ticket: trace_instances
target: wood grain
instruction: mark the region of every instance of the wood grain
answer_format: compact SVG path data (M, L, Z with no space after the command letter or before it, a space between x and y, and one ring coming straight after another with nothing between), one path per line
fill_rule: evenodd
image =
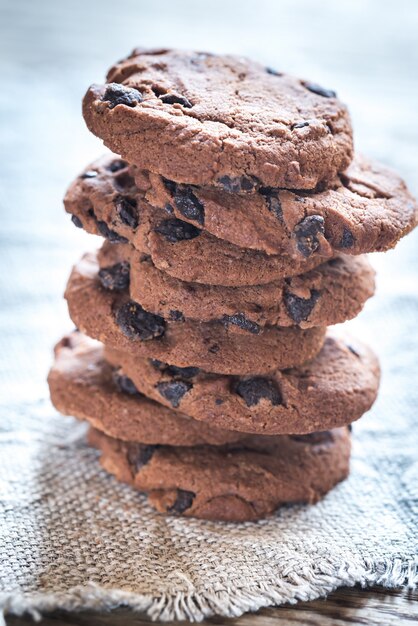
M230 618L214 617L203 622L220 626L307 626L395 626L418 624L418 592L411 592L395 590L390 591L380 588L365 590L356 587L337 590L326 599L275 608L264 609L255 614L246 614L239 618ZM57 611L46 616L40 621L40 626L56 626L60 624L68 626L143 626L151 623L150 619L126 609L118 609L108 613L89 612L71 613ZM32 622L31 617L8 617L6 626L26 626ZM166 624L184 624L184 622L166 622Z

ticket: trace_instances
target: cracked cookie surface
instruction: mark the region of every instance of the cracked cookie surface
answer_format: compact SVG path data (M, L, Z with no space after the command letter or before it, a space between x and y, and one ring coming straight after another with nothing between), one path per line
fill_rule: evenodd
M260 250L270 255L285 254L297 258L315 255L330 256L339 252L354 255L377 251L384 251L394 247L398 240L414 228L418 220L418 206L402 179L394 171L375 161L356 155L348 168L329 184L329 188L314 193L270 188L262 188L253 194L239 195L216 189L176 184L156 174L132 169L138 185L144 192L151 205L162 208L169 206L175 216L206 230L215 236L240 247ZM309 246L306 240L307 236L312 237Z
M312 190L320 183L328 181L348 166L352 156L352 129L347 109L337 98L335 92L308 81L301 80L244 58L174 50L151 50L135 49L129 57L109 69L106 85L91 85L83 99L83 114L88 128L114 152L141 168L156 172L172 180L200 185L218 185L233 191L251 191L259 185Z
M348 428L342 428L309 435L268 437L250 436L244 441L223 446L199 446L191 447L167 446L144 446L132 444L108 437L99 431L91 429L89 439L91 444L101 451L101 465L119 480L127 483L148 495L149 502L160 512L213 520L232 521L256 520L271 513L281 505L287 503L316 502L348 475L351 443Z
M65 293L71 318L75 325L86 334L112 347L140 356L154 358L183 367L191 365L210 371L227 374L244 374L270 371L300 364L318 353L322 345L325 333L325 327L303 329L296 327L283 328L272 326L261 328L257 334L236 327L232 330L222 322L200 322L189 320L168 320L147 311L130 299L128 290L114 291L105 288L99 278L99 267L96 254L87 254L73 269Z
M129 354L109 348L105 349L105 358L116 367L120 367L142 393L155 400L213 426L230 430L263 434L302 434L346 425L356 420L369 410L376 398L379 386L380 372L378 361L372 350L354 338L341 337L329 331L321 350L315 358L295 368L271 372L266 376L221 376L208 373L195 367L178 368L157 360L136 358Z
M62 339L55 347L55 360L48 377L48 381L52 402L58 411L85 421L106 434L119 439L148 445L163 444L187 446L207 444L218 445L239 440L245 436L240 433L224 430L195 420L179 412L174 411L148 398L139 392L129 378L104 359L103 345L79 332L75 331Z
M101 269L99 275L104 285L115 288L129 282L130 297L141 304L145 309L168 319L191 319L203 321L221 321L233 328L246 328L255 334L265 325L310 327L334 325L355 317L361 310L365 302L374 292L374 272L365 256L354 257L343 255L334 258L302 275L279 280L267 284L241 287L228 287L187 282L173 277L155 267L150 257L139 253L130 245L105 242L97 254Z
M147 201L144 192L138 189L126 162L113 156L105 156L89 165L70 186L64 199L64 205L76 226L84 228L89 233L103 236L111 243L131 243L140 253L151 255L154 265L175 277L189 281L230 286L268 283L279 278L300 274L318 265L325 260L318 249L315 255L296 259L288 255L270 255L258 250L241 248L227 241L220 239L187 221L178 219L169 210L153 208Z

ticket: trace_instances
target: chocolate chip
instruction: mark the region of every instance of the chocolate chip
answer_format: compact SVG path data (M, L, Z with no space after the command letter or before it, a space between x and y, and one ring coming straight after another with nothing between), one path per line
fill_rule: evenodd
M147 445L131 443L127 444L127 458L129 465L133 468L136 473L145 465L150 461L153 455L159 446L157 445Z
M360 354L358 352L352 345L348 344L347 343L347 347L350 352L358 358L361 358Z
M168 214L172 215L174 214L174 210L171 204L167 203L164 205L164 209Z
M265 69L268 74L276 76L283 76L283 73L278 71L273 68L269 67L266 67Z
M130 107L134 107L142 101L142 94L138 90L116 83L109 83L103 97L103 101L109 102L109 108L112 109L118 105L122 104Z
M154 367L159 370L163 371L167 366L167 364L157 359L149 359L149 361L152 365Z
M260 326L256 323L246 318L244 314L238 313L230 316L226 315L223 316L222 320L226 325L231 324L238 326L240 328L253 334L259 334L261 330Z
M319 431L315 432L301 435L289 435L290 439L298 442L307 443L312 445L316 445L324 443L328 443L333 442L334 439L331 431Z
M121 159L116 159L112 161L111 161L107 167L105 168L110 172L114 173L126 168L129 164L127 162Z
M157 369L172 377L190 379L197 375L200 371L200 369L196 367L180 367L173 365L169 365L163 362L156 359L150 359L151 364Z
M185 318L182 312L177 310L170 310L169 315L170 320L173 321L181 322L185 321Z
M195 497L195 493L185 490L177 489L177 496L174 504L170 507L168 509L169 512L183 513L183 512L191 507L193 503Z
M345 249L352 248L355 242L355 238L352 232L346 227L344 227L342 236L339 247Z
M118 390L122 393L139 397L143 395L138 390L132 380L127 376L121 373L121 370L116 370L113 374L113 380Z
M87 170L82 174L80 175L80 179L89 179L97 177L98 173L97 171L93 170Z
M192 387L191 383L180 380L175 381L164 381L157 384L156 387L161 395L163 397L168 400L173 408L177 408L182 398Z
M110 266L100 269L98 273L99 280L104 288L113 291L122 291L128 288L130 283L130 263L123 261Z
M293 232L297 242L297 247L299 251L304 257L308 257L314 253L319 248L320 244L318 237L318 235L324 235L324 220L322 216L316 215L310 215L298 223L295 227Z
M177 187L177 183L176 183L173 181L162 177L162 180L165 187L170 194L174 195L176 191Z
M307 320L319 298L320 294L319 290L312 289L310 293L310 298L302 298L288 291L284 293L284 302L288 313L292 320L297 324Z
M217 354L219 352L220 348L221 347L217 344L213 344L208 348L208 352L212 353L213 354Z
M130 175L127 170L123 171L115 176L114 180L114 184L117 189L121 191L131 188L135 185L134 178Z
M259 190L261 195L263 195L266 199L267 207L270 212L283 224L283 214L282 209L281 202L277 194L277 190L270 188L263 187Z
M174 201L177 208L183 216L202 225L204 224L204 206L195 195L190 187L184 186L182 187L178 187L174 195Z
M215 400L215 404L218 405L218 406L223 404L224 402L224 400L220 398L216 398Z
M309 126L309 122L305 121L303 122L301 122L293 124L291 127L292 130Z
M332 90L326 89L315 83L312 83L308 81L302 81L302 85L307 89L312 92L323 97L329 98L333 98L337 96L336 92Z
M270 401L272 405L280 405L282 401L281 393L280 392L272 381L268 379L260 377L254 377L240 380L235 388L236 393L242 397L248 406L253 406L259 403L259 401L263 398Z
M231 177L226 175L217 180L218 182L227 192L232 193L238 193L244 191L248 192L254 189L255 185L255 181L252 179L244 176L238 177Z
M186 108L192 108L192 103L185 97L184 96L172 93L166 93L168 94L161 95L160 98L161 101L166 104L175 104L177 103L181 105Z
M78 228L83 228L83 226L82 222L79 218L79 217L75 215L71 215L71 220L74 225Z
M159 223L154 230L158 233L164 236L167 241L174 243L184 240L190 240L200 235L201 231L191 224L175 218L170 218Z
M118 196L115 201L115 207L118 215L123 223L133 229L138 228L139 218L138 214L137 201L133 198L125 196Z
M165 322L163 318L148 312L143 309L141 305L133 301L128 301L119 308L116 314L116 321L125 336L132 339L137 339L144 341L161 337L165 331Z
M128 239L120 235L116 232L110 229L104 221L97 220L97 226L100 234L104 237L108 239L110 243L127 243Z

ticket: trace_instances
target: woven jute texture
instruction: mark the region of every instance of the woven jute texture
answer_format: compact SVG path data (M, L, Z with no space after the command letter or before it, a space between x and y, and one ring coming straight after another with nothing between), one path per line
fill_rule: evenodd
M124 604L162 620L177 618L199 620L212 614L235 615L264 606L317 598L343 584L414 585L418 579L418 432L416 415L418 403L418 335L416 331L418 295L411 277L397 278L399 267L390 272L391 257L383 262L387 275L381 283L380 296L370 303L356 324L358 334L367 335L380 354L383 368L382 389L376 407L355 426L351 477L315 506L293 506L280 509L276 515L258 523L228 524L160 516L152 511L142 495L118 483L99 468L97 453L86 446L84 425L57 415L46 400L8 408L2 417L0 460L1 500L0 524L1 602L4 612L44 611L56 608L107 608ZM402 265L415 254L415 235L404 247Z

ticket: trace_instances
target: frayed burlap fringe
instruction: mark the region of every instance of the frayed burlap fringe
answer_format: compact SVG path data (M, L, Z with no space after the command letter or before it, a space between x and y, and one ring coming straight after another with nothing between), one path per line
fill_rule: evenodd
M308 601L323 597L341 586L353 586L357 584L364 586L379 585L390 588L397 587L415 588L418 584L418 559L406 563L400 559L371 563L364 562L361 571L356 563L343 563L334 574L311 571L297 576L297 581L293 582L283 579L277 581L274 585L261 583L252 589L232 589L221 592L196 593L192 591L171 596L152 597L118 589L109 589L93 584L75 587L64 592L38 592L26 594L18 592L0 595L0 626L5 626L4 617L8 614L20 615L29 614L36 620L41 619L42 614L58 609L70 611L89 610L110 610L120 607L125 607L137 612L145 613L154 621L188 620L192 622L198 622L214 615L229 617L238 617L246 612L253 612L262 608L300 601ZM335 568L335 563L329 561L330 571Z

